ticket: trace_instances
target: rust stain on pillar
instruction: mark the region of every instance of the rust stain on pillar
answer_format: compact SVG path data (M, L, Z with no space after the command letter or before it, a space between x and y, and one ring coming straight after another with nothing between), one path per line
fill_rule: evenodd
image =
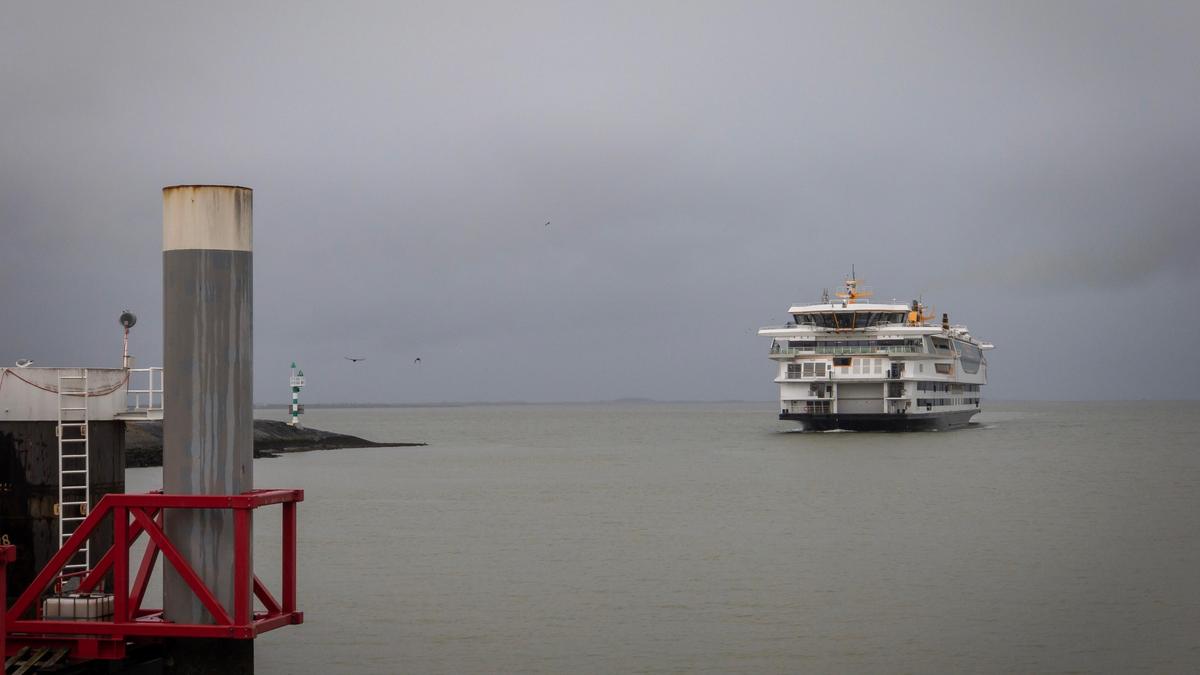
M235 186L185 185L163 188L164 355L163 490L171 494L238 494L253 488L252 311L252 190ZM168 510L165 523L168 536L230 614L234 605L233 550L233 512ZM210 615L170 565L166 565L163 586L165 619L182 623L212 623Z

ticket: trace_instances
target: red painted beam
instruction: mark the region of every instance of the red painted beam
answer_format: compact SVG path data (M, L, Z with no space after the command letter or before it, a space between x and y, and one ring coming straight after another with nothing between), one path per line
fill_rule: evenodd
M7 597L6 580L7 576L6 569L7 563L11 562L15 560L15 547L8 545L0 546L0 610L4 609L3 605L7 604ZM6 620L5 616L6 612L0 611L0 662L6 658Z
M154 568L158 558L159 549L152 539L147 545L133 583L133 587L130 592L129 604L133 617L137 617ZM163 523L163 514L160 509L154 522L161 528ZM135 520L134 525L141 531L141 523Z
M7 647L56 644L69 646L72 660L123 658L126 638L158 639L172 637L247 639L281 626L303 623L303 613L296 610L296 571L297 565L296 504L304 498L303 490L256 490L240 495L105 495L8 612L0 612L0 648L6 635L12 636ZM162 527L165 508L235 510L235 568L237 597L234 608L224 608L171 542ZM113 621L69 621L19 618L34 608L43 593L61 574L62 568L112 511L114 544L80 582L84 590L93 590L110 571L113 576L115 589ZM172 565L213 617L216 624L177 624L162 619L162 610L140 607L159 553ZM251 568L252 509L271 504L282 504L282 597L277 601ZM143 533L150 539L130 588L129 546ZM0 547L0 571L13 554L12 547ZM251 597L257 597L268 611L254 612ZM3 577L0 573L0 597L4 597Z
M294 612L279 615L271 616L255 621L253 628L255 635L262 633L287 625L297 625L303 623L303 612Z
M254 594L263 604L269 615L275 615L283 612L282 607L259 578L255 574L253 584Z
M296 611L297 562L297 554L296 503L283 503L281 556L282 562L282 609L286 612Z
M112 567L115 557L115 543L101 558L80 584L79 592L84 593L93 591ZM141 524L135 521L129 528L128 539L128 545L132 546L143 532ZM155 509L156 514L161 512Z
M31 607L42 593L58 575L62 568L79 549L97 525L107 514L111 507L109 499L112 495L105 495L53 557L7 613L10 622L17 620Z
M228 625L232 623L228 615L207 586L168 539L163 531L139 509L131 511L135 518L141 522L148 535L155 541L164 556L172 565L180 576L209 612L217 624Z
M20 639L19 633L26 633L46 635L122 636L134 636L247 639L256 636L253 625L238 626L207 624L179 624L163 621L136 621L119 623L88 621L22 620L9 623L8 630L12 640Z

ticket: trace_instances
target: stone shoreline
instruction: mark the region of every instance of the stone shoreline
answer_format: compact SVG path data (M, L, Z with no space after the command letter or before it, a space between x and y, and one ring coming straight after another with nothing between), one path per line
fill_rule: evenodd
M254 457L275 457L284 453L350 448L370 448L426 446L423 442L389 443L377 443L354 436L309 428L296 429L285 422L266 420L254 420ZM126 467L153 467L162 465L162 421L145 422L127 422L125 443Z

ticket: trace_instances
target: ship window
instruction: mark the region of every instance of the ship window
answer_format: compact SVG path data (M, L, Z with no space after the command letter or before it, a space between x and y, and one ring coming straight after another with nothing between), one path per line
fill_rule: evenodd
M851 357L833 357L833 365L836 367L847 367L851 365Z
M942 374L951 374L951 365L944 363L936 363L935 366L935 372Z
M815 370L815 376L820 377L825 377L826 363L824 362L818 362L814 364Z

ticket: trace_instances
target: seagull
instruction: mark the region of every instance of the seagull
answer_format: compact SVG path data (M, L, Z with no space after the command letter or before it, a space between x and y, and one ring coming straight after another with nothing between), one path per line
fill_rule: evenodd
M551 221L547 221L544 225L544 227L548 227L550 225Z
M421 363L421 359L420 357L416 357L413 362L415 365L419 365Z
M34 361L30 359L26 359L22 358L23 359L18 359L15 363L16 366L20 368L25 368L30 366L34 364Z
M345 356L344 358L351 361L355 363L359 361L365 360L365 357L361 357L357 358Z

